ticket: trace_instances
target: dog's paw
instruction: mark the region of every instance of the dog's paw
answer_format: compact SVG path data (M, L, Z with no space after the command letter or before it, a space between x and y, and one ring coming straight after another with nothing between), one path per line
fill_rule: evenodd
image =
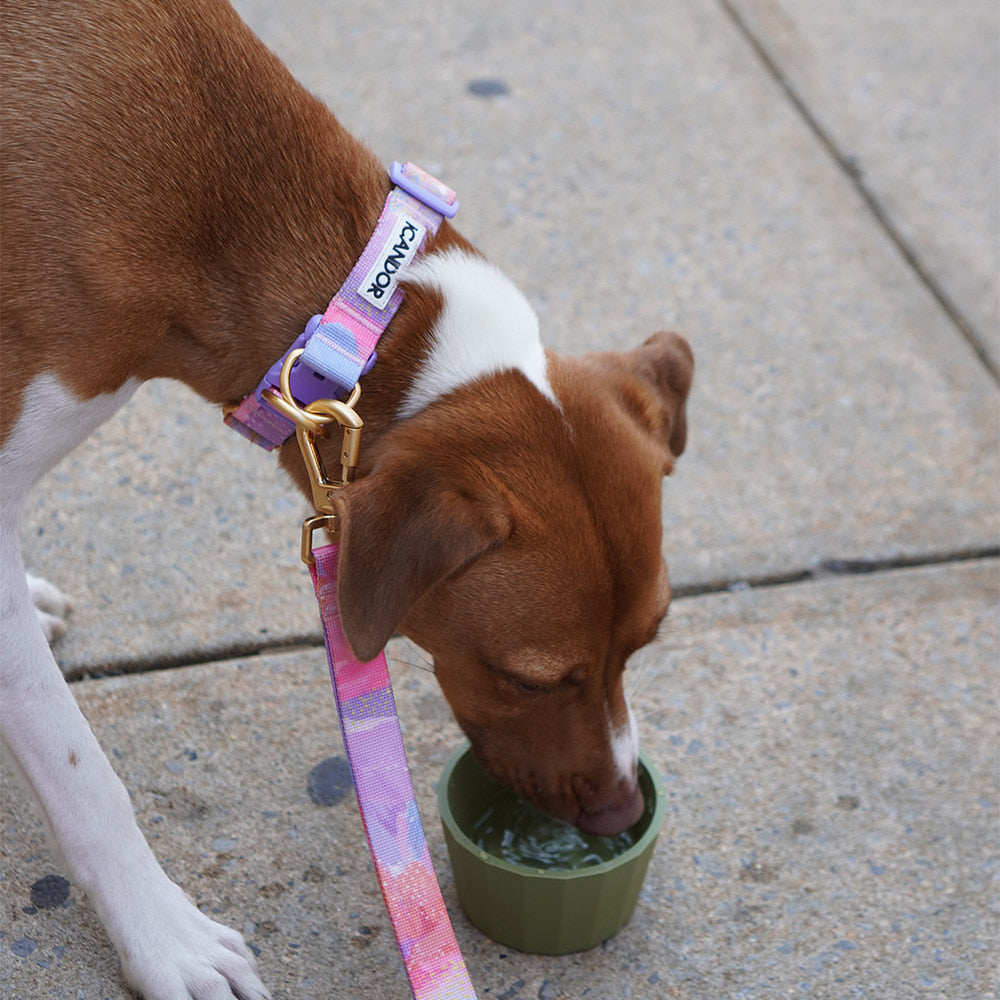
M116 941L126 981L146 1000L270 1000L270 994L257 976L255 958L239 933L209 919L191 903L179 888L171 884L161 898L144 900L133 919Z
M64 635L67 629L66 620L72 610L72 605L69 599L53 585L47 581L26 573L27 584L36 610L37 616L48 642L52 643Z

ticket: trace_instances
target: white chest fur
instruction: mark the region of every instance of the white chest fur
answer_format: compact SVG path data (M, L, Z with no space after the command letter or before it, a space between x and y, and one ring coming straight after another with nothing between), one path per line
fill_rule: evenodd
M444 306L433 331L432 348L399 411L401 418L413 416L438 398L485 375L510 370L521 371L540 392L558 406L546 372L546 357L540 340L538 319L520 290L499 270L481 258L460 251L431 255L417 262L407 276L407 281L436 289L443 296Z
M39 478L129 400L139 386L139 381L130 380L114 393L100 395L89 400L80 400L53 375L44 374L37 377L29 386L24 395L21 413L17 422L0 451L0 497L3 511L8 514L18 509L25 495Z

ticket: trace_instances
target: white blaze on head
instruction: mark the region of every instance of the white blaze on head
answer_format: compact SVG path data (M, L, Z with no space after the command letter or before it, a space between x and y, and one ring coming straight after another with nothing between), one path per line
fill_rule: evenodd
M631 780L638 755L639 744L637 727L631 707L627 705L627 719L625 725L617 729L611 728L611 739L612 751L619 777L627 780Z
M547 375L545 354L540 340L538 319L524 295L501 271L481 258L460 250L426 256L418 261L407 274L405 281L437 290L445 303L432 332L431 349L398 411L401 418L413 416L438 398L483 376L508 370L520 371L553 404L558 405Z

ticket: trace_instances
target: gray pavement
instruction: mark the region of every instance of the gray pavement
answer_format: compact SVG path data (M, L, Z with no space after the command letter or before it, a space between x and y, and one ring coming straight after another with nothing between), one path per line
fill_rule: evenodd
M988 0L875 4L755 0L470 4L373 3L338 11L323 3L241 1L237 7L302 80L385 159L411 159L442 175L462 196L460 228L519 283L539 311L546 343L565 352L634 343L659 327L685 331L698 358L689 447L665 491L665 547L678 593L664 638L636 663L633 699L645 748L666 776L670 812L634 921L599 950L564 958L527 957L486 940L459 912L432 802L432 784L459 734L413 646L393 644L393 669L415 782L447 900L479 995L508 1000L773 997L990 998L998 994L998 715L1000 466L998 448L997 8ZM384 998L408 996L350 795L333 808L314 805L306 791L311 768L341 753L311 592L296 553L302 503L268 459L222 428L217 413L175 385L155 384L66 461L39 490L24 529L26 561L75 596L73 630L55 649L88 716L133 795L138 817L166 868L207 909L248 935L276 997ZM79 890L52 909L32 903L31 886L59 870L20 791L4 771L0 812L0 998L123 998L114 957Z

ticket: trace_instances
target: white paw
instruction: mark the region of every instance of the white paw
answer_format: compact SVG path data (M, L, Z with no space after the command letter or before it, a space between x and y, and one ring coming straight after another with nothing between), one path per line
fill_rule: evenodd
M67 630L66 619L72 610L72 605L69 599L53 585L45 580L26 573L29 590L36 609L36 614L47 639L50 643L63 636Z
M270 994L257 976L255 958L238 933L209 919L194 906L177 886L170 884L158 898L145 898L120 936L114 934L126 980L146 1000L270 1000Z

